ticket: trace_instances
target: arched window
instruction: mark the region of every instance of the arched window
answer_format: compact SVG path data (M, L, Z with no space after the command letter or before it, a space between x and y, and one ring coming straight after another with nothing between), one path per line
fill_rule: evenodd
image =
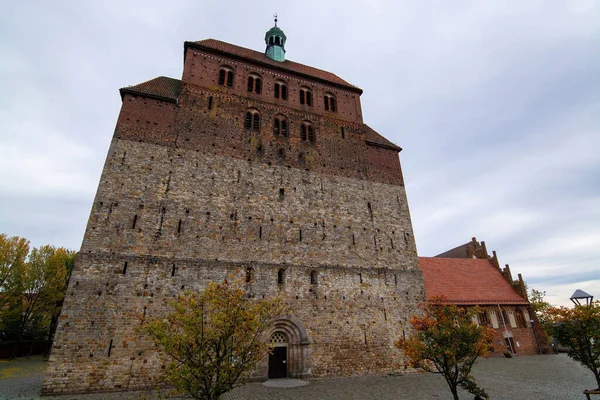
M282 115L277 115L274 120L273 131L274 135L277 136L281 135L282 136L287 137L288 133L288 122L286 118Z
M247 283L251 283L253 280L254 271L252 267L247 267L246 269L246 273L245 282Z
M301 125L301 129L300 133L301 139L302 141L306 141L314 143L315 141L315 132L314 127L312 123L308 121L303 121Z
M260 127L260 115L257 110L251 109L246 112L244 122L244 128L247 130L253 130L258 131Z
M287 100L288 89L286 83L282 81L276 81L274 87L274 97L277 99L281 98L283 100Z
M251 74L248 78L247 84L247 88L248 92L254 92L258 94L260 94L261 93L262 85L261 77L256 74Z
M527 326L524 316L521 310L517 308L515 311L514 316L515 314L515 320L518 328L526 328Z
M219 71L219 82L218 80L219 85L224 86L232 87L233 83L233 74L234 74L233 70L229 67L222 67Z
M336 100L333 94L329 93L328 93L324 95L324 104L325 110L329 111L336 112L337 109Z
M315 285L318 284L318 275L316 270L312 270L310 274L310 278L311 284Z
M278 270L278 274L277 283L281 285L285 283L285 270L282 268Z
M299 93L300 95L300 104L304 105L305 104L309 106L312 106L312 93L310 89L308 88L305 87L301 88Z

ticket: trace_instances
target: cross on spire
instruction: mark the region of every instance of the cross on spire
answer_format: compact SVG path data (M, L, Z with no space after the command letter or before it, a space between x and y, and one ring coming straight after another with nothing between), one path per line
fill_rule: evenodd
M277 27L277 21L278 21L277 17L277 13L275 13L274 16L275 27Z

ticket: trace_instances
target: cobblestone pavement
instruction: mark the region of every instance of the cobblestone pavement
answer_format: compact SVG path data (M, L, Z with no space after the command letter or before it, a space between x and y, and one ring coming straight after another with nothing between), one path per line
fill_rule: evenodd
M584 399L583 390L595 387L595 381L591 372L569 358L564 354L541 356L523 356L511 359L499 358L478 361L474 368L473 373L479 384L487 390L492 400L536 399L558 400ZM306 386L289 388L267 387L259 383L253 383L237 389L223 396L223 400L325 400L366 399L389 400L451 399L451 395L442 377L432 374L416 373L407 375L389 376L358 377L312 381ZM40 357L27 360L0 361L0 399L47 400L106 400L150 398L159 398L151 393L142 393L136 392L48 397L40 398L40 392L46 364ZM471 395L461 392L461 399L473 399Z

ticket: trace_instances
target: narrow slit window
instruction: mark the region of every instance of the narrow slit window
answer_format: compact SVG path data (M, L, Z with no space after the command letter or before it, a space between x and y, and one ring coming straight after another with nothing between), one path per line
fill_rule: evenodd
M308 134L308 141L313 142L315 141L314 135L314 131L312 126L310 124L307 128Z
M228 87L232 87L233 81L233 71L228 71L227 74L227 85Z
M246 129L250 129L252 125L252 113L248 112L246 112L244 124L244 128Z
M318 278L317 271L313 270L312 270L310 274L310 280L311 284L315 285L318 284Z
M277 99L281 98L280 97L280 85L279 83L275 83L274 88L274 97Z
M341 136L343 140L345 137L345 131L344 127L341 127Z
M181 218L178 223L177 232L178 234L181 233L182 222Z
M247 86L248 92L252 92L254 88L254 79L251 75L249 78L248 76L248 84Z
M302 90L300 92L300 104L305 104L305 92L306 91Z
M285 270L281 268L281 269L278 270L278 276L277 280L278 284L283 285L285 282Z
M253 280L253 274L254 272L252 267L248 267L247 269L246 267L246 273L245 282L247 283L251 283Z
M128 262L124 262L122 273L124 275L126 274L128 266Z
M287 123L285 119L284 119L282 120L281 121L281 132L282 136L287 136Z
M225 85L225 83L227 71L223 69L222 68L219 72L219 85Z
M135 229L138 217L139 216L135 215L134 216L132 224L131 229Z
M279 119L275 119L274 122L273 132L275 136L279 135L280 133L280 121Z
M286 85L282 85L281 88L281 97L283 100L287 100L287 87Z
M255 78L255 92L258 94L260 94L262 89L262 82L260 78Z
M213 105L213 96L210 96L208 102L208 109L211 110Z
M253 130L259 130L260 118L260 116L256 112L253 116L253 124L252 126Z

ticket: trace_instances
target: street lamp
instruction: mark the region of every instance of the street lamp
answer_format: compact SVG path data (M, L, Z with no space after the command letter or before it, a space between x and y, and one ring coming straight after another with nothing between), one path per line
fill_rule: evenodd
M540 347L539 340L537 334L535 325L535 321L532 319L531 318L530 322L534 335L538 351L538 354L542 354L542 351Z
M581 300L585 300L585 305L588 306L592 304L593 300L593 296L579 289L577 289L570 298L570 299L576 306L580 306L582 305L580 301Z

